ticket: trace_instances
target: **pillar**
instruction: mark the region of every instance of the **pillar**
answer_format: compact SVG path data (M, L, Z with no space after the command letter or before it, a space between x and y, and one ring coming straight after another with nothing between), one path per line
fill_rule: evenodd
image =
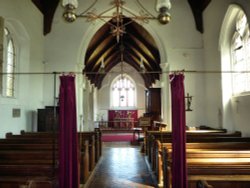
M162 63L160 64L162 71L161 83L162 97L162 114L163 122L166 123L167 123L167 127L164 129L169 130L171 130L171 107L170 96L169 73L169 63Z

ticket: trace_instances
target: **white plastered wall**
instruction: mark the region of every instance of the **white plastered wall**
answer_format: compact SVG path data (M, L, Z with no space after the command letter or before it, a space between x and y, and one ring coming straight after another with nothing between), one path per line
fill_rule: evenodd
M23 72L27 73L32 72L43 72L43 60L44 54L43 47L43 21L42 16L38 9L33 4L31 1L5 0L1 0L1 4L0 9L1 15L4 19L5 25L13 35L13 39L16 46L16 63L17 61L16 70L18 72ZM23 74L19 75L16 75L15 80L16 81L15 94L15 98L7 98L2 95L0 97L0 119L1 123L0 136L1 138L5 137L5 132L11 132L15 134L19 134L21 130L31 131L36 125L36 121L32 118L36 117L36 110L43 105L43 75L34 75ZM12 117L12 109L20 109L20 117Z

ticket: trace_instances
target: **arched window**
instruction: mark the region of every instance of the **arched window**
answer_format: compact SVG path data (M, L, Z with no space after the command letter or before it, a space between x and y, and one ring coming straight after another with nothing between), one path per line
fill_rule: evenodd
M250 92L250 73L244 73L240 72L246 70L250 71L250 39L249 26L246 15L243 11L239 11L236 17L235 28L231 43L231 55L232 59L231 63L232 71L235 71L232 75L233 87L233 94L236 95L243 94L247 92Z
M136 106L135 101L136 91L134 82L131 78L126 75L119 75L114 81L112 85L111 86L111 107L115 108L134 107Z
M4 31L4 57L3 72L5 72L6 73L3 78L3 95L7 97L14 97L15 75L14 76L15 70L15 48L12 36L11 35L11 34L7 28L5 28Z

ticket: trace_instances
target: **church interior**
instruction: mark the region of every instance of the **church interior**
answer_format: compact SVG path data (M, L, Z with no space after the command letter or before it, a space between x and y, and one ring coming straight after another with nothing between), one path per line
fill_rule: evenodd
M222 0L218 1L206 0L77 0L0 0L0 158L0 188L37 188L122 187L121 182L111 186L104 184L105 176L94 184L95 178L107 172L97 170L109 166L108 171L112 171L105 157L128 147L122 154L127 155L129 160L143 159L142 163L147 169L142 179L149 184L144 186L141 179L124 187L205 188L241 188L250 187L250 131L249 127L250 91L250 2L246 0ZM128 146L124 146L123 139L128 139ZM134 152L141 156L132 158Z

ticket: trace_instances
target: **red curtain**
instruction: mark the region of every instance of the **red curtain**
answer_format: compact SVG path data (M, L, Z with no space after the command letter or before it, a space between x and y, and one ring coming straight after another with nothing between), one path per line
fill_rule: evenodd
M171 76L170 74L171 86L172 109L172 188L186 188L187 186L187 175L186 154L186 128L185 107L185 103L184 80L184 75L182 74L172 74Z
M71 75L66 75L68 76L62 75L64 76L60 76L60 84L59 107L60 110L59 115L59 188L79 188L79 173L78 152L77 129L76 120L76 108L75 85L75 77Z

